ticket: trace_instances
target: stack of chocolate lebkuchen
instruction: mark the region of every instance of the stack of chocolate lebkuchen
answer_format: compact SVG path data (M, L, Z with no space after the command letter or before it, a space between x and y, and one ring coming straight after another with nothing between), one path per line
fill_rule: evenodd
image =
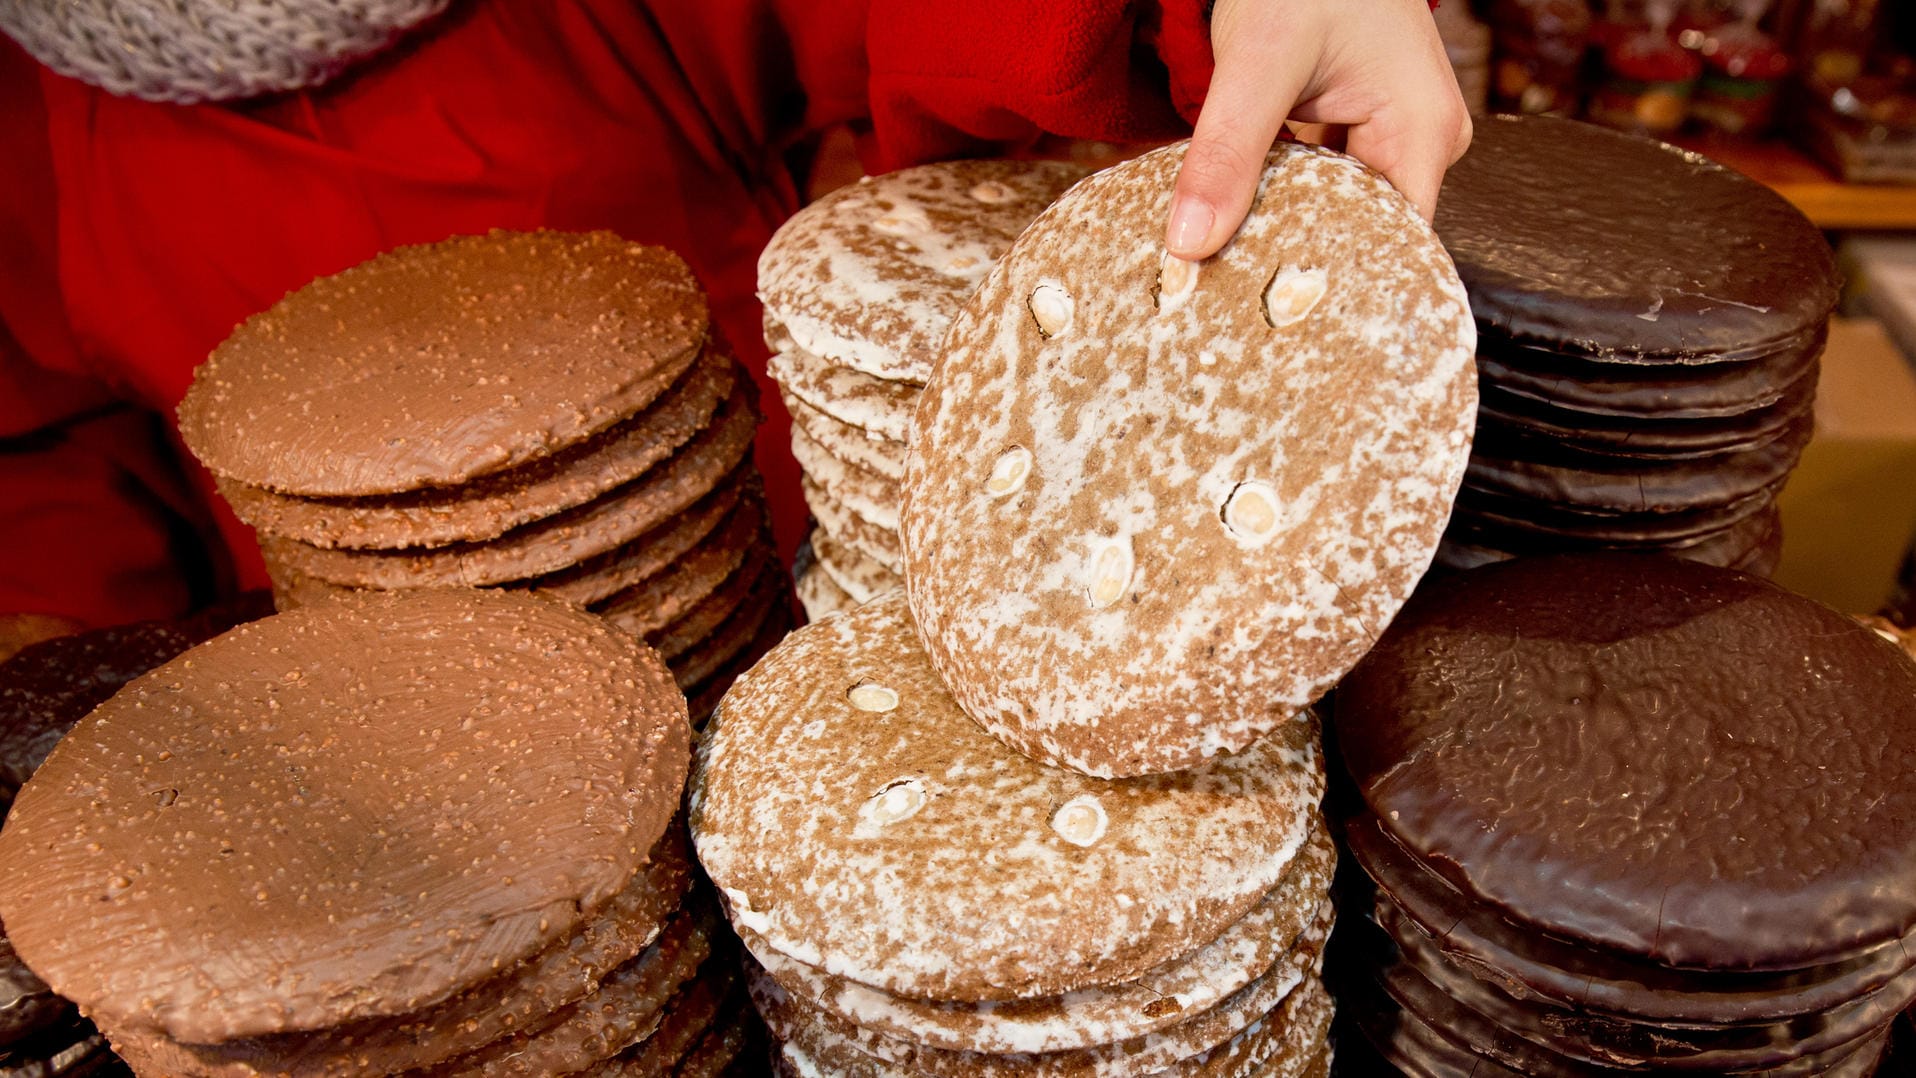
M899 494L912 415L945 328L1018 234L1086 170L1066 163L975 160L923 166L860 181L822 198L790 219L770 241L759 261L759 293L765 308L766 340L774 352L769 369L792 416L792 449L804 473L804 495L815 517L810 560L799 566L799 593L812 617L864 602L901 582L902 554L897 534Z
M1348 1061L1370 1052L1408 1075L1579 1076L1652 1073L1865 1076L1877 1071L1895 1021L1916 996L1916 665L1894 645L1847 617L1750 574L1651 556L1598 552L1510 560L1426 583L1337 691L1337 737L1360 803L1345 829L1353 872L1330 962Z
M754 1075L762 1057L736 954L693 863L680 812L691 738L684 701L666 668L645 645L571 605L536 595L470 588L357 594L272 616L208 641L134 681L80 722L22 789L0 841L0 915L26 964L91 1017L136 1074L200 1078L247 1075Z
M182 434L240 517L256 528L282 607L341 590L463 586L533 588L586 606L660 650L701 717L733 677L790 628L790 586L768 539L761 483L749 454L758 417L749 379L714 340L704 295L678 256L605 233L494 233L399 249L303 287L241 325L199 369L179 411Z
M1558 119L1498 117L1480 122L1472 148L1447 177L1435 224L1469 290L1479 327L1480 417L1471 464L1439 562L1455 569L1526 553L1602 548L1657 550L1708 563L1767 573L1775 567L1781 543L1775 499L1810 436L1818 363L1838 289L1829 247L1814 226L1778 194L1706 159L1657 142Z

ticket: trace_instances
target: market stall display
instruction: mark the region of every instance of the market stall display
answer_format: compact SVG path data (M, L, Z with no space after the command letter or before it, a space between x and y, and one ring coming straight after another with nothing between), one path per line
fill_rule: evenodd
M1713 564L1770 571L1781 545L1774 501L1810 436L1818 362L1837 295L1837 277L1827 244L1810 222L1774 193L1705 159L1656 142L1547 117L1496 117L1481 123L1473 147L1447 177L1436 225L1468 289L1477 324L1482 399L1475 445L1439 562L1455 569L1524 553L1601 548L1659 550Z
M920 645L902 594L895 592L795 632L734 687L702 741L689 810L695 846L756 964L753 993L792 1074L954 1075L1211 1073L1297 1075L1324 1073L1330 1005L1318 975L1335 854L1317 810L1324 787L1316 718L1301 713L1246 752L1174 775L1105 782L1026 758L979 729L955 706Z
M1896 1018L1916 997L1916 786L1916 663L1864 625L1752 575L1659 557L1606 553L1522 559L1457 575L1425 586L1337 692L1336 734L1362 805L1346 827L1349 853L1365 877L1349 898L1334 978L1346 1027L1406 1072L1553 1075L1669 1071L1748 1074L1871 1074Z
M256 527L283 606L355 589L476 586L538 589L586 606L660 649L685 690L708 709L729 678L790 627L790 586L767 537L761 485L749 454L758 418L749 379L713 339L704 296L678 256L601 233L495 233L398 250L305 287L240 326L200 369L180 409L181 433L241 518Z
M649 1038L746 1040L728 1031L747 1017L709 893L700 889L678 816L691 739L683 697L654 653L600 620L552 598L466 589L432 589L355 596L266 618L199 646L135 681L80 723L23 789L0 841L0 912L23 959L94 1019L138 1073L177 1075L427 1073L543 1074L610 1073L660 1047Z

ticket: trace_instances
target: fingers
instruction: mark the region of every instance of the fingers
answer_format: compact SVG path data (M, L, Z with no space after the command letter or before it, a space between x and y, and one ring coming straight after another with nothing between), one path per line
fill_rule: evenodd
M1442 99L1431 103L1432 107L1413 109L1387 108L1349 129L1347 152L1382 173L1388 181L1408 198L1426 220L1433 218L1445 172L1468 148L1472 125L1459 94L1453 111Z
M1176 257L1195 261L1215 253L1237 231L1249 209L1269 151L1285 119L1311 75L1316 58L1300 48L1280 49L1263 34L1243 46L1221 53L1174 190L1166 232L1166 249Z

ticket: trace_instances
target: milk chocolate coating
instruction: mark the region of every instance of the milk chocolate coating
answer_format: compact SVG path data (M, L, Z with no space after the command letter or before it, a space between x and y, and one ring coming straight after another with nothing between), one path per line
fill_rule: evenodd
M1473 312L1485 332L1603 358L1671 363L1747 349L1794 336L1826 318L1837 300L1837 277L1828 245L1812 223L1772 190L1702 157L1654 141L1571 121L1539 117L1492 117L1479 122L1469 152L1446 174L1435 225L1470 293Z
M1355 785L1395 839L1465 894L1517 924L1676 967L1730 971L1798 968L1857 956L1916 927L1916 667L1894 645L1844 616L1758 578L1679 561L1620 554L1581 554L1514 561L1428 582L1340 689L1336 726Z
M703 293L679 256L605 233L497 232L393 250L340 273L317 279L244 323L200 367L179 409L180 433L193 453L217 476L273 491L310 496L359 496L445 486L527 462L583 440L642 410L685 370L706 338L710 319Z
M493 591L433 590L353 596L275 616L223 635L133 682L79 724L23 789L0 839L0 915L26 963L109 1029L153 1030L179 1041L207 1044L419 1011L567 938L626 887L675 809L690 758L684 701L657 656L596 618L552 599Z

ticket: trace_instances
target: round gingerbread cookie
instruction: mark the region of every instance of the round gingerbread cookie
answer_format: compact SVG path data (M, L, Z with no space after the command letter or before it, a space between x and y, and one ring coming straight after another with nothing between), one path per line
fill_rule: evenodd
M1080 166L1061 162L969 160L928 165L870 178L834 191L789 218L765 247L758 264L758 293L766 311L767 339L778 352L798 349L883 379L924 382L947 324L1021 230L1086 171Z
M1609 553L1521 559L1436 581L1421 592L1339 690L1336 718L1344 755L1359 791L1390 837L1465 896L1511 923L1583 946L1679 968L1728 974L1809 967L1856 958L1916 928L1916 665L1888 642L1848 618L1758 577L1673 559Z
M489 539L579 505L640 476L705 429L718 407L730 397L740 370L731 356L709 349L666 394L636 418L554 455L453 487L437 487L391 495L341 499L321 499L279 494L236 482L220 481L220 491L239 518L266 534L328 548L380 548L429 547Z
M572 935L628 887L677 806L690 738L682 699L656 656L602 621L555 600L504 592L432 590L351 596L255 622L198 647L130 684L79 724L22 790L0 841L0 915L23 959L103 1024L206 1045L413 1013L456 995Z
M296 572L347 587L400 588L438 586L488 586L560 572L674 523L674 518L717 489L740 484L752 470L749 457L758 419L744 393L737 393L724 405L713 426L698 434L680 451L628 483L578 507L526 525L491 540L439 547L384 550L326 549L280 538L264 537L260 546L265 557Z
M821 484L808 475L801 475L801 493L819 528L828 533L845 548L894 575L902 574L904 561L898 532L867 519L841 502Z
M884 565L836 539L822 524L812 532L812 542L818 565L840 589L853 599L853 605L867 601L886 591L903 586L902 578Z
M1466 464L1475 420L1474 327L1456 272L1427 224L1381 177L1349 158L1307 146L1283 146L1269 156L1248 221L1218 255L1199 264L1166 259L1160 237L1182 144L1119 165L1080 184L1031 225L951 328L937 369L920 400L901 510L907 589L932 659L966 713L1022 752L1091 774L1112 777L1175 770L1248 745L1323 693L1363 654L1428 568Z
M679 256L606 233L496 232L393 250L338 274L317 279L244 323L199 367L178 411L182 437L197 458L221 478L281 493L329 497L383 494L458 483L536 459L586 439L641 411L685 372L706 340L710 318L702 291Z
M1478 320L1501 337L1612 362L1679 364L1745 356L1796 338L1823 322L1836 302L1838 281L1828 244L1813 223L1773 190L1700 155L1649 139L1558 118L1499 116L1479 122L1468 153L1447 172L1435 224L1467 284Z
M809 621L816 621L859 605L857 601L836 583L817 561L813 560L796 574L796 593Z
M1314 720L1299 713L1249 750L1176 775L1108 783L1041 764L989 737L956 708L918 643L902 593L894 594L796 631L734 685L704 738L690 802L690 821L701 861L725 898L733 922L800 963L895 994L958 1001L1029 998L1128 981L1211 940L1253 908L1284 876L1310 833L1323 787Z
M886 380L846 367L836 366L818 356L796 349L774 352L767 362L767 371L785 394L829 417L873 435L901 444L907 441L921 384Z
M1192 953L1175 958L1132 981L1099 988L1080 988L1055 996L983 1003L954 1003L899 996L817 970L771 950L746 929L740 935L768 976L813 1006L881 1037L950 1053L1053 1056L1083 1050L1091 1056L1108 1056L1112 1045L1148 1038L1183 1042L1167 1059L1190 1055L1223 1040L1265 1012L1285 987L1271 984L1246 992L1301 947L1314 956L1321 948L1331 915L1328 896L1336 849L1326 828L1313 831L1284 877L1250 912ZM1218 1035L1208 1042L1193 1036L1201 1026ZM976 1066L958 1068L962 1074L978 1073Z
M781 399L785 404L795 430L801 430L829 454L895 482L903 478L906 447L905 441L878 437L817 410L787 391L781 391Z

